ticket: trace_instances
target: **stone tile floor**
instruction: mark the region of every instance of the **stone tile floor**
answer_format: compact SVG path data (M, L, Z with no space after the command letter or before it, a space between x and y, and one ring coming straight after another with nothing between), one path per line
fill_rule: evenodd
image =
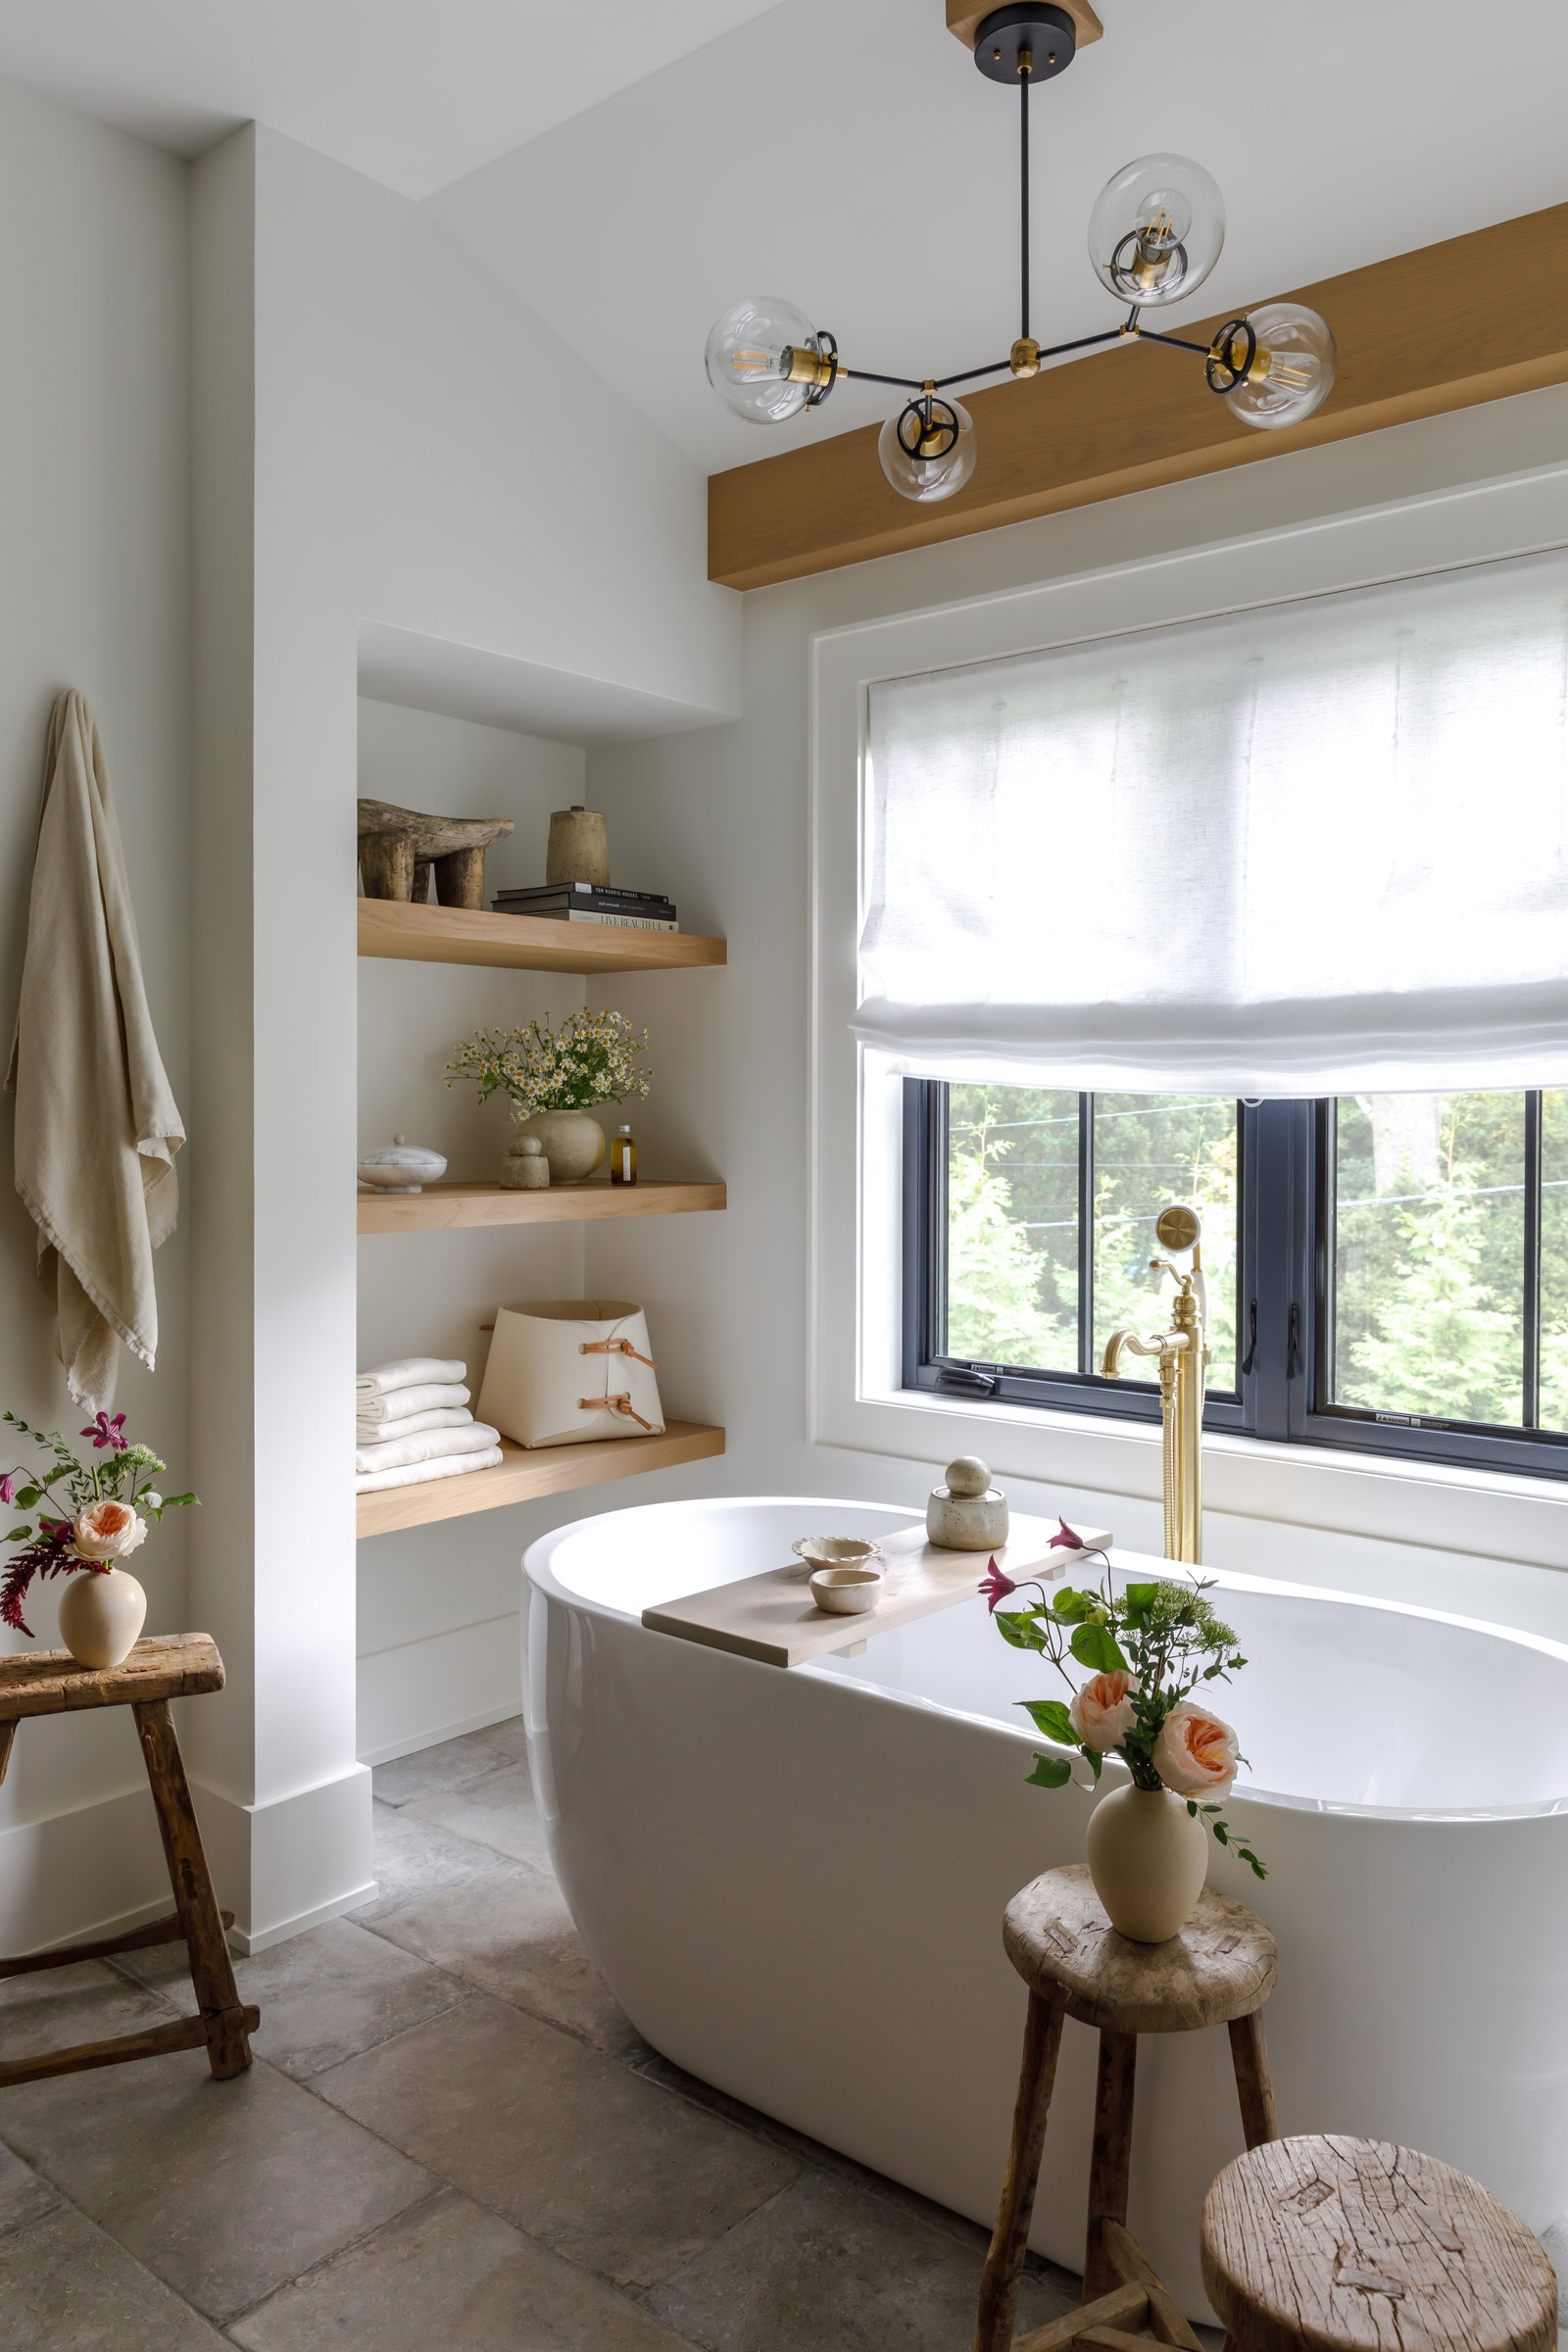
M685 2077L642 2042L584 1953L550 1872L529 1787L520 1724L513 1721L375 1770L378 1896L361 1911L235 1966L243 1995L263 2010L251 2073L219 2085L198 2051L15 2088L0 2098L0 2346L7 2352L191 2352L233 2344L259 2352L967 2352L984 2232ZM192 2006L178 1951L164 1950L0 1984L0 2056L124 2032ZM1019 2326L1038 2326L1077 2301L1075 2279L1032 2263Z

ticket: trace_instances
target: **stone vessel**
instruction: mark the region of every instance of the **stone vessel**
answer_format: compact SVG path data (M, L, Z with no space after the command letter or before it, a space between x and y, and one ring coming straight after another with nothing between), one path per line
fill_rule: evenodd
M978 1456L959 1456L948 1465L945 1484L931 1491L926 1511L927 1536L932 1544L943 1548L982 1551L998 1549L1007 1542L1009 1519L1007 1499L1002 1491L991 1486L990 1466Z

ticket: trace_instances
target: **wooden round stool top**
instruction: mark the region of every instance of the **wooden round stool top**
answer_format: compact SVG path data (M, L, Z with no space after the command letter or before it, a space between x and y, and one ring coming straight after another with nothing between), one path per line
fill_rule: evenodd
M1236 2352L1547 2352L1557 2341L1557 2284L1552 2267L1541 2243L1519 2219L1477 2182L1437 2160L1393 2144L1338 2136L1280 2139L1252 2149L1222 2172L1208 2193L1202 2217L1201 2259L1204 2286Z
M1186 1927L1169 1942L1153 1945L1131 1941L1112 1928L1095 1892L1086 1865L1046 1872L1011 1900L1004 1916L1004 1939L1009 1959L1034 1992L1062 2004L1068 2016L1089 2025L1126 2034L1158 2034L1200 2029L1249 2016L1264 2003L1278 1976L1278 1951L1274 1937L1250 1910L1206 1888Z

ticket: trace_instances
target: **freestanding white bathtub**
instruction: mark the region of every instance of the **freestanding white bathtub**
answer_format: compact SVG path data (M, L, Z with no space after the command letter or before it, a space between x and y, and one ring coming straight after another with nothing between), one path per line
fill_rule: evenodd
M528 1744L556 1869L583 1937L640 2033L690 2073L982 2224L993 2219L1009 2128L1026 1996L1002 1950L1000 1917L1008 1896L1042 1869L1081 1859L1089 1795L1023 1786L1038 1738L1012 1700L1051 1693L1043 1664L1006 1648L976 1600L870 1640L863 1657L786 1672L643 1629L644 1606L786 1562L798 1534L887 1532L915 1515L853 1502L769 1498L620 1509L560 1529L528 1549ZM1248 1577L1217 1574L1215 1601L1237 1627L1250 1664L1216 1694L1250 1762L1228 1809L1271 1868L1266 1886L1214 1848L1209 1881L1256 1908L1279 1936L1282 1971L1265 2018L1283 2130L1360 2133L1413 2144L1473 2174L1541 2230L1568 2211L1568 1647L1486 1625ZM1147 2038L1141 2049L1130 2225L1192 2315L1205 2315L1197 2262L1199 2208L1211 2178L1242 2146L1224 2034ZM1080 2269L1095 2037L1066 2027L1032 2243ZM1119 1572L1182 1574L1134 1554L1116 1554Z

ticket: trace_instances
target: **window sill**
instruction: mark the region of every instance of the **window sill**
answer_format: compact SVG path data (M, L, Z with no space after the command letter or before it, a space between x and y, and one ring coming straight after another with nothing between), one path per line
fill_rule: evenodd
M1520 1473L1376 1456L1210 1431L1204 1437L1205 1509L1210 1514L1568 1571L1568 1483ZM863 1393L842 1415L818 1421L816 1444L931 1463L964 1447L982 1451L999 1474L1105 1499L1127 1497L1157 1508L1162 1492L1159 1427L1092 1413L930 1395L903 1389Z

